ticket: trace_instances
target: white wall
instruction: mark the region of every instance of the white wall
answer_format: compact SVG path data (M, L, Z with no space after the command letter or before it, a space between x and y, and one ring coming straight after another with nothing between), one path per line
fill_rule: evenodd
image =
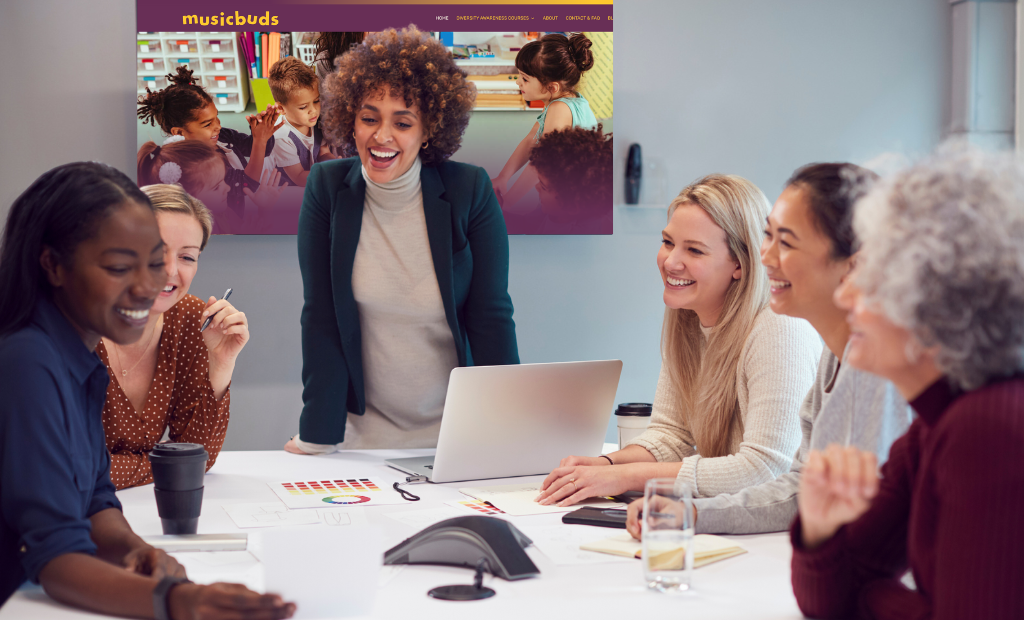
M941 139L948 118L949 14L948 0L771 0L616 0L616 188L628 144L640 142L649 160L659 160L666 168L667 187L672 195L693 178L712 172L738 173L758 183L773 200L793 168L814 160L865 160L885 150L925 153ZM135 4L130 0L59 1L35 0L31 3L4 2L0 8L0 51L7 60L0 71L0 216L19 192L50 166L77 159L105 160L132 174L135 149L132 48ZM662 311L661 288L654 262L665 214L662 210L617 211L615 235L608 237L513 237L511 243L510 285L522 359L526 362L618 358L626 362L617 400L652 400L659 366L658 344ZM193 292L219 295L227 285L236 289L232 301L250 317L252 340L238 361L233 388L233 417L226 444L229 449L277 448L295 429L299 407L301 362L298 319L302 299L294 237L219 237L204 252ZM47 32L47 46L38 45L39 32Z

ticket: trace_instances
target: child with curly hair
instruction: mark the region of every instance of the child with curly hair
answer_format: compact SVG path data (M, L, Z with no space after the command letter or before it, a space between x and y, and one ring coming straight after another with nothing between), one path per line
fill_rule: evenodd
M494 190L503 209L512 208L537 182L536 172L528 165L531 151L541 137L550 132L571 127L593 128L598 123L588 101L575 90L585 72L594 67L594 59L591 51L592 43L584 33L575 33L568 37L563 34L551 33L524 45L518 54L515 63L518 70L520 91L527 101L546 101L545 108L528 134L519 144L497 177L492 179ZM507 189L508 182L523 166L527 166L511 189Z
M154 92L147 88L146 95L139 95L137 117L145 123L158 126L170 137L179 136L186 140L202 142L212 146L224 155L225 173L223 180L227 187L226 204L241 218L247 189L255 193L261 186L265 156L273 150L273 135L278 117L277 108L269 107L267 111L247 117L251 134L246 134L221 126L213 99L194 79L192 70L180 65L174 73L166 75L170 84L167 88Z
M603 124L593 129L574 127L553 131L542 136L531 152L529 162L536 171L538 178L537 189L541 205L539 212L546 216L547 224L545 232L552 234L612 234L612 134L603 134Z

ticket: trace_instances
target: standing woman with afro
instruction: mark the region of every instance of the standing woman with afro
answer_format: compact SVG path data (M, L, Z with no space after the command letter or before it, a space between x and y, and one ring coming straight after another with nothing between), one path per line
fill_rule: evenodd
M407 448L436 446L450 370L458 366L518 364L512 302L507 291L509 257L506 227L486 172L477 166L448 161L459 147L475 100L475 89L441 43L412 27L375 33L336 61L337 71L326 78L322 90L324 132L345 159L319 163L310 170L299 220L298 253L304 288L304 305L301 317L303 357L303 407L298 435L287 442L285 450L307 454L331 452L338 448Z

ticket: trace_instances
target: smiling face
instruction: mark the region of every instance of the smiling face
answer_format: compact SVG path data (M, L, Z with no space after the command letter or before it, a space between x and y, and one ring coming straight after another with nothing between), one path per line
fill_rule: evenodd
M43 265L54 288L54 301L71 322L87 344L94 347L101 336L119 344L131 344L141 337L154 302L167 280L163 259L163 245L154 213L148 207L130 201L118 207L102 222L95 236L79 244L68 264L47 268L45 256Z
M920 366L926 363L930 354L916 345L916 340L910 331L895 324L876 307L866 300L864 293L856 284L855 272L845 279L834 292L835 305L846 312L851 331L846 361L856 368L889 379L899 386L907 377L915 374ZM908 350L916 355L908 358Z
M399 177L411 168L423 144L428 138L417 106L407 107L402 97L380 96L366 97L356 117L354 130L357 150L361 161L371 180L377 183L385 183Z
M156 215L159 226L160 235L164 242L164 259L168 278L165 286L152 307L152 313L163 313L170 309L187 294L191 283L197 271L200 248L203 238L202 228L198 221L190 214L178 212L157 211Z
M739 263L730 254L726 234L702 208L693 204L681 204L674 211L668 224L662 233L663 240L657 260L664 284L664 303L672 309L686 309L695 311L704 326L709 327L715 324L722 309L731 283L741 277L742 273Z
M821 315L838 312L831 299L842 278L849 272L850 259L834 260L832 256L833 246L832 241L817 228L805 190L791 185L785 189L776 202L768 218L761 250L761 263L765 265L771 288L771 309L776 313L811 320Z
M230 188L225 181L225 165L222 159L218 157L202 168L203 172L199 180L200 189L186 188L189 193L209 207L219 207L227 205L227 198Z
M180 135L189 140L204 141L216 147L221 127L218 115L218 111L214 103L211 102L197 111L193 120L189 122L183 127L175 127L171 129L171 135Z
M285 117L292 126L303 131L306 136L311 135L309 133L316 124L320 116L321 104L318 85L314 84L313 88L297 88L288 93L288 102L278 102L283 109Z

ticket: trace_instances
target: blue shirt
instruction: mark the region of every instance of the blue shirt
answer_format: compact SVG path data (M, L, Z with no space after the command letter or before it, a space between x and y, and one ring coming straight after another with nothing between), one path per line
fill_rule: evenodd
M101 415L109 377L97 354L87 349L77 332L59 310L49 300L39 300L29 326L0 339L0 605L27 579L38 582L38 574L49 561L68 552L96 554L89 517L107 508L121 508L109 476L110 460L105 444Z

